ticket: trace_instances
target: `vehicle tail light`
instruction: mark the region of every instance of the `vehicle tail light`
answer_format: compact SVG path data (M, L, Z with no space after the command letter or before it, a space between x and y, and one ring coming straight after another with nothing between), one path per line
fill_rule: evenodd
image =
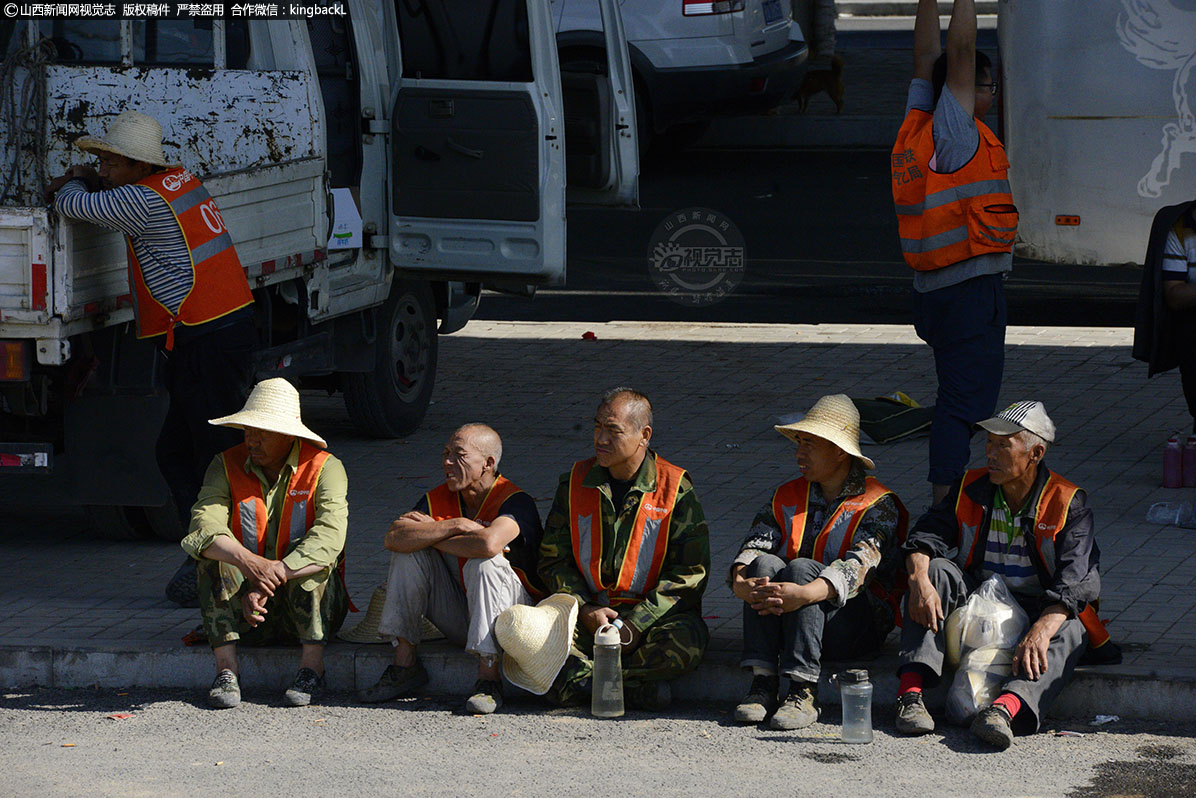
M690 16L720 14L730 13L745 10L745 0L682 0L683 10L683 15Z
M27 381L31 375L31 357L32 351L28 341L13 341L0 341L0 381Z

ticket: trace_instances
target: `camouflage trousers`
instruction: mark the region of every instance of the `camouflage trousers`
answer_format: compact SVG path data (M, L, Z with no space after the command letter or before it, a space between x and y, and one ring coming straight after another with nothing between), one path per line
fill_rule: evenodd
M252 628L243 617L241 603L242 595L249 590L250 584L235 566L206 558L197 563L197 585L204 630L210 645L214 648L231 643L254 646L271 645L326 644L339 629L348 611L348 596L339 572L332 568L326 580L309 591L300 587L301 579L284 583L267 602L265 621Z
M640 644L630 655L623 655L622 662L625 689L633 689L637 685L649 681L672 680L697 668L709 641L709 632L698 611L667 613L663 618L643 632ZM570 654L548 697L555 703L563 705L574 705L588 701L593 665L593 636L579 621Z

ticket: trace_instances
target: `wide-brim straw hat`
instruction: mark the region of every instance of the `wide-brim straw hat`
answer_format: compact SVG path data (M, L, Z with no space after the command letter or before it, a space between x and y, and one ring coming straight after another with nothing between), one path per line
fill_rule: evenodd
M249 427L289 435L308 440L321 447L327 447L326 441L304 425L301 420L299 393L285 378L270 378L259 383L254 387L242 410L232 415L209 420L210 424L242 429Z
M578 613L578 602L575 596L559 593L550 596L536 605L515 605L502 612L495 620L494 634L504 653L503 664L504 676L513 684L536 695L543 695L550 689L556 677L565 663L571 646Z
M153 118L136 111L124 111L111 122L104 137L85 135L75 141L75 147L91 154L109 152L156 166L173 168L180 165L167 162L162 146L163 136L161 125Z
M860 426L860 415L852 400L844 394L838 394L821 397L805 416L798 422L773 427L779 432L797 444L797 433L804 432L829 441L860 461L865 468L870 470L875 468L875 463L861 452L859 444Z
M387 594L385 586L380 586L374 591L363 620L351 629L342 629L337 636L347 642L367 644L390 643L393 636L381 634L378 630ZM427 618L421 618L421 643L445 637Z

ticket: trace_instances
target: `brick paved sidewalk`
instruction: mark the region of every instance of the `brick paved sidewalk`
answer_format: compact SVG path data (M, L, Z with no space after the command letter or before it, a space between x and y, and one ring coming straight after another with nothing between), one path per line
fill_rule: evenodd
M901 390L926 404L935 401L932 352L905 325L708 325L624 322L604 324L475 322L458 334L440 339L440 378L423 428L403 441L376 441L357 437L339 399L313 393L304 396L305 419L345 462L350 478L349 588L363 610L374 587L383 581L386 562L379 541L389 521L440 480L438 454L448 431L469 420L491 423L504 438L504 473L534 494L545 515L559 475L571 462L591 454L591 418L601 389L631 383L653 397L657 422L653 442L663 455L690 470L710 522L714 568L704 607L713 633L713 650L731 653L739 647L739 607L722 580L749 522L775 485L793 476L793 446L771 429L777 416L808 408L821 394L840 392L865 398ZM1089 490L1102 551L1103 615L1127 653L1120 673L1161 675L1196 681L1190 657L1180 655L1196 633L1196 531L1147 524L1143 519L1151 502L1190 497L1192 492L1160 489L1161 447L1167 436L1189 425L1176 374L1145 380L1145 366L1130 358L1128 328L1010 328L1002 403L1034 397L1045 402L1059 429L1059 444L1046 458L1051 467ZM176 546L155 542L111 543L89 539L83 511L62 506L56 486L30 480L0 484L0 550L9 569L0 587L0 640L10 646L105 646L169 648L197 623L197 611L177 610L162 597L162 588L183 556ZM865 449L878 462L878 474L917 514L928 502L926 438ZM581 340L588 329L598 340Z

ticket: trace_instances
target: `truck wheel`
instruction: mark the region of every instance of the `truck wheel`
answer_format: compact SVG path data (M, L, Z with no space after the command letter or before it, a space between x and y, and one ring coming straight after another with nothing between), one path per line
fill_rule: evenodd
M134 520L134 525L144 537L155 538L171 542L179 542L185 535L187 530L179 518L177 509L172 502L162 506L156 507L147 506L126 508Z
M139 507L104 505L86 505L85 510L91 522L91 529L96 537L107 540L122 541L142 539L148 537L148 531L144 522L144 516L139 517Z
M377 312L377 334L375 366L373 372L344 374L344 392L346 408L356 427L365 434L377 437L392 438L408 434L417 428L424 418L434 385L437 360L437 339L435 305L430 285L424 281L396 280L386 302Z

